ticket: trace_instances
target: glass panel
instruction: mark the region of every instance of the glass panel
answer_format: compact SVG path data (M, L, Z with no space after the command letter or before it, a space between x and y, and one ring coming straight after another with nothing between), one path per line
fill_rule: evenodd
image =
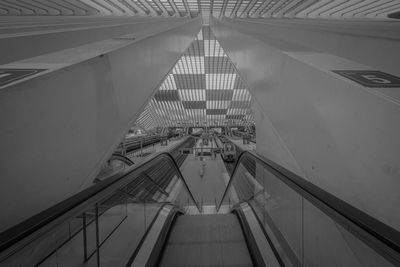
M103 180L114 175L119 172L128 167L129 167L127 164L118 159L112 159L108 161L102 169L98 176L96 178L99 180Z
M37 243L35 247L31 250L31 255L30 253L26 253L27 258L24 258L24 263L20 265L23 266L27 266L32 262L37 262L44 261L39 266L58 266L58 260L55 254L56 253L51 253L58 248L57 235L58 234L53 234L49 236L49 237L42 241ZM42 259L46 259L43 261Z
M117 205L110 209L100 217L100 239L104 239L100 249L100 258L101 266L120 266L126 263L144 235L146 231L145 205L142 203L127 203L124 205Z
M27 246L20 250L4 261L1 262L0 266L29 266L31 262L39 262L52 252L56 247L56 243L53 233L45 238L38 238L34 243ZM57 266L55 259L51 259L51 265L47 266Z
M263 194L265 201L264 217L265 223L273 223L279 232L295 254L297 260L301 262L302 248L302 197L280 180L276 178L273 174L266 169L264 169L263 175L265 187ZM263 209L258 204L257 209ZM256 166L261 167L261 164Z
M355 235L356 230L343 227L337 223L323 211L306 199L299 193L283 181L290 182L290 180L253 155L249 154L242 157L230 182L230 187L221 202L221 208L231 207L246 200L251 206L268 233L273 234L278 243L276 245L283 259L288 259L295 266L394 266Z
M100 196L97 202L83 209L78 206L76 213L61 223L52 225L51 230L43 231L40 236L32 237L32 241L0 264L8 266L31 266L35 265L46 266L97 266L101 262L104 266L126 264L160 209L165 204L174 204L187 211L197 211L198 204L194 200L172 159L168 155L162 154L149 161L127 168L117 181L117 176L109 178L115 180L106 190L102 190L99 194L107 190L111 192ZM107 183L107 179L98 183ZM100 253L96 253L98 245ZM72 215L74 210L68 210Z
M304 257L306 266L374 266L393 266L382 257L352 234L346 230L340 225L336 223L328 216L305 199L304 201Z
M86 224L86 228L82 231L83 233L82 238L82 242L84 242L84 238L86 238L86 251L87 259L93 257L96 252L96 208L95 206L91 206L90 208L86 210L82 216L84 217L83 220ZM69 244L69 245L74 246L75 244L71 243L73 244ZM74 240L75 242L79 242L78 240Z
M125 192L121 190L116 192L110 197L98 204L99 214L99 239L100 245L104 243L109 236L120 226L127 217L127 200Z
M66 224L61 225L53 235L57 245L55 251L38 266L52 266L55 261L59 267L76 266L81 266L85 261L85 248L86 250L86 258L89 259L85 266L96 266L96 257L92 257L96 252L96 238L95 207L91 206L82 214L72 219ZM84 229L84 223L86 223L86 227Z

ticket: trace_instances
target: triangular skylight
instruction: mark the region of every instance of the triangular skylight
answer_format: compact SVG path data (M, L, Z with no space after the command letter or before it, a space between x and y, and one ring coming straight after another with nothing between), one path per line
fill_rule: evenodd
M163 127L208 126L245 126L254 123L253 114L251 110L251 96L229 59L211 31L209 27L203 27L195 40L176 64L148 104L136 123L146 129L150 129L158 126Z

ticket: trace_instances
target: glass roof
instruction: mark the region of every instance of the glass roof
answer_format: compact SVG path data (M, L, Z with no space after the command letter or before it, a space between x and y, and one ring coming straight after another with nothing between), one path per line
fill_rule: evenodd
M317 18L330 19L382 19L387 20L400 18L400 0L276 0L128 0L43 0L39 1L19 0L0 1L0 15L13 16L24 15L48 15L53 16L64 15L68 16L75 15L80 16L84 15L107 16L123 16L182 17L193 18L198 16L202 18L203 24L208 25L210 16L220 18L224 17L237 18L308 18L313 19Z
M215 126L244 126L255 123L251 107L251 95L221 46L208 26L204 26L194 41L174 66L143 111L136 123L147 130L156 127Z

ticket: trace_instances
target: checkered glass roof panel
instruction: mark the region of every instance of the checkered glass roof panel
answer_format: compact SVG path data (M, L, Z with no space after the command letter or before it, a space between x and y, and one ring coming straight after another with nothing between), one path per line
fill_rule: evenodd
M251 95L228 57L213 34L209 27L203 27L195 40L182 56L167 76L148 104L136 123L145 128L157 127L196 126L206 126L245 125L255 123L251 109Z

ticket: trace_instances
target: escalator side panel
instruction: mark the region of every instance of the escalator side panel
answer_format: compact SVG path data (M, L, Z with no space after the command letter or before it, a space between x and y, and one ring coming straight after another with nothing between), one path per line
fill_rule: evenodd
M253 266L253 264L237 217L233 214L219 214L217 215L186 215L178 217L172 229L163 254L161 258L159 266L163 267L222 266Z
M244 236L246 237L247 244L255 265L255 266L259 267L264 266L272 267L285 266L292 266L289 261L285 261L285 265L279 256L275 249L269 241L265 233L261 227L259 222L256 216L250 206L246 203L241 203L235 210L241 224Z
M174 206L166 205L159 212L141 241L141 245L137 248L128 262L126 267L149 267L156 266L158 261L159 256L165 243L168 236L169 231L173 224L175 219L181 211L177 210Z

